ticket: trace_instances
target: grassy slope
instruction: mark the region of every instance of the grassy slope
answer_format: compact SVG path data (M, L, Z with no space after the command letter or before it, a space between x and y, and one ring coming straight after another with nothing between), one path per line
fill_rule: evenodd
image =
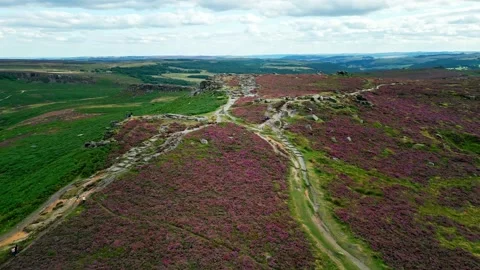
M83 149L84 142L101 139L110 122L122 120L126 112L131 111L135 115L161 113L199 114L209 112L221 105L225 101L215 96L207 94L192 98L186 93L156 93L134 97L121 94L122 88L109 81L105 80L96 85L26 83L22 82L0 81L0 90L13 96L10 100L0 103L3 109L11 112L0 115L0 142L10 141L0 148L0 213L0 234L6 231L33 211L54 192L77 177L84 177L103 167L108 153L109 148L95 149ZM32 126L22 126L16 125L22 121L41 114L67 108L75 108L80 112L100 114L94 117L75 121L58 121ZM151 103L151 100L162 97L172 97L164 102ZM39 107L29 106L31 104L57 102L53 104ZM27 90L22 96L17 97L19 90ZM138 102L141 106L130 106ZM98 106L93 108L81 108L89 106ZM112 104L119 107L107 107ZM31 92L36 94L25 95ZM22 104L21 108L15 105Z

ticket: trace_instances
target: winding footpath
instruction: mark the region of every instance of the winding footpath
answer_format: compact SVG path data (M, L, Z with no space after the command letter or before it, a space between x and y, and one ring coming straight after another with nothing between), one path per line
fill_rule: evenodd
M171 151L177 147L185 135L211 125L204 117L196 117L168 114L164 115L141 116L145 119L168 119L193 120L203 124L199 127L171 134L161 145L157 146L162 134L158 134L145 141L139 146L131 149L116 160L115 164L104 170L100 171L88 178L72 182L54 194L37 210L31 214L10 231L0 236L0 249L4 249L27 239L33 239L23 251L36 241L40 237L60 224L65 217L72 212L81 204L83 200L88 200L92 194L104 188L120 176L134 167L146 164L152 160ZM288 116L287 104L298 101L295 99L288 101L267 121L259 125L247 125L230 115L229 110L241 96L254 96L253 91L256 87L254 75L240 75L241 88L234 90L229 88L225 89L228 96L228 102L213 113L215 123L230 122L240 125L252 131L268 142L278 152L286 154L291 161L293 181L297 181L296 188L305 187L304 195L314 213L310 216L311 222L322 235L322 240L328 243L329 248L326 248L324 243L314 237L318 247L323 252L341 269L351 269L351 265L362 270L370 269L361 260L342 248L318 214L319 204L318 200L319 196L317 190L310 183L306 161L303 155L289 140L283 133L283 118ZM364 92L375 91L386 85L380 85L373 88L361 90L340 97L356 96ZM338 258L338 254L348 261L348 265ZM273 132L263 132L267 126Z
M238 94L227 91L229 94L229 101L217 114L217 122L228 121L234 122L235 124L243 126L252 131L271 144L274 149L280 148L288 153L291 161L294 181L302 181L305 188L304 196L313 210L314 214L310 216L312 224L315 224L316 230L322 234L322 240L328 243L329 248L325 248L325 245L320 240L313 237L321 251L328 255L331 260L341 269L351 269L352 266L358 269L365 270L370 269L364 262L342 247L330 230L326 223L320 218L318 197L319 199L319 192L311 184L305 159L303 155L289 140L284 134L283 129L283 118L289 115L287 108L288 104L312 98L323 100L328 98L318 97L318 95L305 96L300 99L289 100L265 122L259 125L253 126L244 124L229 114L229 110L238 98ZM252 78L245 79L245 75L240 76L241 88L241 92L243 96L252 96L252 90L257 87L250 85ZM347 98L359 95L365 92L371 92L379 90L382 87L396 84L382 84L371 88L359 90L351 93L336 96L339 98ZM262 131L268 126L274 135ZM267 99L270 103L278 101L281 99ZM344 260L338 260L339 255ZM349 263L343 263L345 259ZM247 81L247 84L241 83ZM296 185L298 189L300 185Z

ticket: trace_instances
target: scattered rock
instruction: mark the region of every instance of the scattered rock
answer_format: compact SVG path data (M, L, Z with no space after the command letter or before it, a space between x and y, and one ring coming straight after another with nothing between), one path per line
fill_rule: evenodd
M122 168L116 167L111 167L113 168L108 169L113 172L117 172L121 170L122 170Z
M200 142L205 145L208 145L210 143L205 139L201 139Z
M369 107L371 107L374 105L371 102L367 100L364 96L360 95L356 95L355 97L355 101L361 105Z
M95 142L95 141L86 142L84 145L85 148L95 148L105 146L111 143L111 142L106 140L102 140L102 141Z
M352 141L351 137L347 137L347 139L349 142L353 142Z
M331 137L331 141L335 143L337 143L337 139L335 137Z
M103 140L107 140L112 138L115 134L116 133L112 130L108 130L104 133Z
M95 84L95 80L93 76L62 74L55 74L44 72L30 72L4 71L0 73L1 75L8 76L19 80L23 80L29 82L57 83L72 83L91 84Z

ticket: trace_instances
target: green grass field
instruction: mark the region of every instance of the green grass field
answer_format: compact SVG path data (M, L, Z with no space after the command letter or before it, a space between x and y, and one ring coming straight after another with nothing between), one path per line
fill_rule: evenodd
M111 121L123 120L127 112L131 112L135 115L167 113L201 114L213 111L226 101L220 96L208 93L191 98L187 92L163 93L158 92L137 96L132 96L121 92L126 87L116 82L120 79L116 76L106 77L94 84L59 84L29 83L18 81L0 80L0 112L0 205L0 234L7 231L37 208L55 192L78 177L86 177L104 167L110 148L85 149L84 142L101 139ZM72 108L76 114L85 116L75 120L51 118L33 125L29 123L34 116L36 120L46 113L56 112Z

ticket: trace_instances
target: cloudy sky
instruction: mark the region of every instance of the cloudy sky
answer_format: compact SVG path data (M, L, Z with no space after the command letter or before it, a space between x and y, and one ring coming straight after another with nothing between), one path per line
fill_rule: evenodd
M407 51L480 51L480 0L0 0L0 57L44 57L89 56L154 55L237 55L303 53L353 53Z

